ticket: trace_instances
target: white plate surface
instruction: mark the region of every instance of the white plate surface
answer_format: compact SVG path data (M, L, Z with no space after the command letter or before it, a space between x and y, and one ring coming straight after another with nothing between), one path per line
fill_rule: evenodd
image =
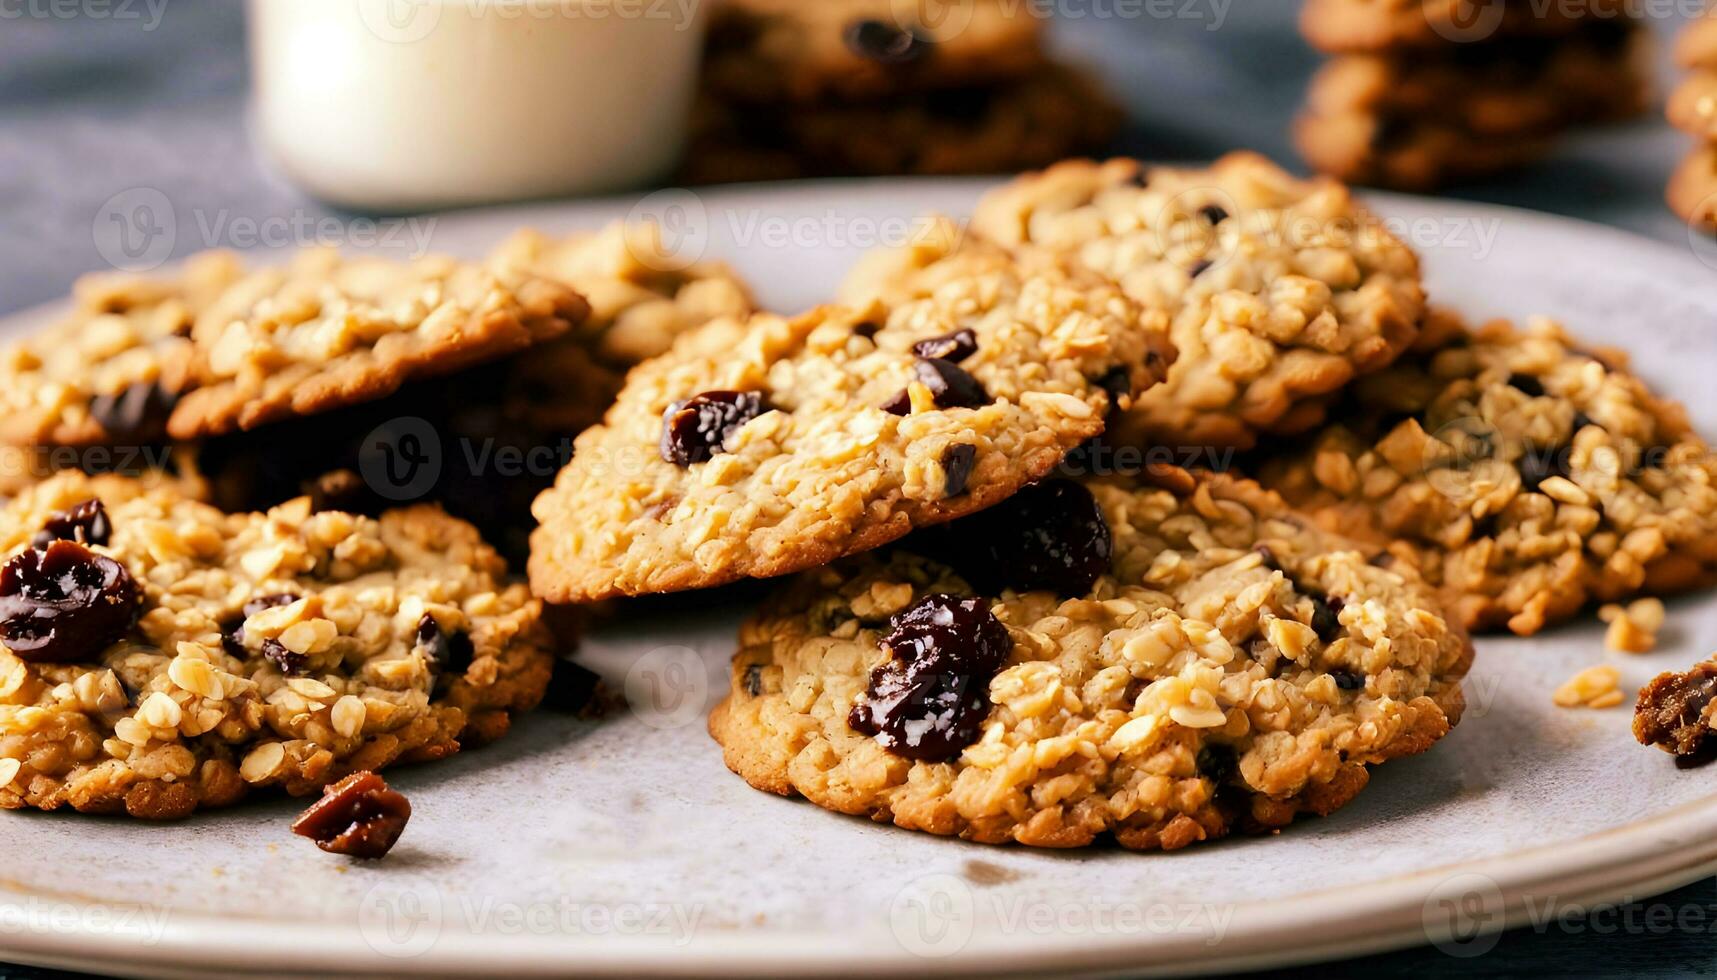
M1272 838L1239 838L1166 856L1098 849L1065 854L989 847L901 831L755 792L727 772L702 726L703 707L721 695L735 628L756 589L684 602L640 604L587 639L580 658L629 691L634 707L598 724L538 713L492 748L389 775L414 800L415 819L389 859L369 866L333 859L286 832L298 804L274 800L168 827L40 813L0 815L0 958L136 973L384 972L613 974L1089 971L1179 973L1287 963L1431 942L1462 955L1489 949L1487 933L1580 904L1649 894L1690 881L1717 866L1717 792L1711 771L1677 771L1666 756L1632 743L1628 712L1556 710L1549 691L1581 666L1616 663L1628 689L1717 648L1717 602L1709 596L1675 601L1659 652L1638 658L1607 653L1593 618L1533 640L1483 638L1464 723L1429 755L1383 765L1353 805ZM1695 254L1591 225L1511 210L1378 195L1373 202L1423 254L1435 299L1475 316L1553 313L1590 342L1627 346L1651 382L1687 401L1706 436L1717 432L1717 275ZM917 213L968 210L982 183L918 182L838 183L647 198L708 255L732 260L777 310L818 302L863 247L897 238ZM441 218L430 237L434 249L476 255L521 223L556 231L592 226L631 210L628 201L510 208Z

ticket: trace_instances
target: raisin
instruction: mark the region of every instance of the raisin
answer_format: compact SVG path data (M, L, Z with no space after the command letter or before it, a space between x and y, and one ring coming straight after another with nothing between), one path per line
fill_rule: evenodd
M1707 660L1682 673L1670 672L1655 677L1638 695L1633 726L1635 737L1641 744L1655 745L1678 756L1694 757L1710 750L1717 741L1717 715L1707 716L1711 703L1717 699L1717 660Z
M411 815L411 806L405 796L389 788L381 777L371 771L358 771L325 788L323 796L295 820L291 828L293 833L311 839L323 851L363 859L381 858L395 845Z
M55 540L68 540L87 545L105 545L109 543L111 532L111 525L103 504L99 498L92 498L63 511L56 512L47 519L43 527L32 539L32 546L39 549L45 548Z
M1508 385L1531 397L1542 397L1546 391L1540 379L1531 375L1516 373L1509 376Z
M1200 208L1198 213L1212 225L1219 225L1228 219L1230 215L1226 209L1218 205L1210 204Z
M416 646L422 649L433 670L461 676L470 665L474 652L472 641L466 633L457 631L450 633L443 631L432 615L425 613L419 620L416 630Z
M910 395L906 389L902 389L881 406L881 410L893 415L904 416L910 414L911 408Z
M285 605L298 600L299 596L287 592L253 597L242 606L239 621L226 630L223 636L223 645L230 654L241 659L247 655L244 648L245 636L243 621L265 609Z
M716 454L724 452L723 444L737 429L766 411L762 393L715 390L701 393L689 399L672 403L665 412L659 452L664 460L683 466L706 461Z
M1567 477L1569 472L1566 466L1566 449L1541 450L1529 449L1515 464L1525 490L1536 493L1543 482L1553 476Z
M267 660L275 665L284 675L301 675L307 670L309 659L308 655L293 651L274 639L263 639L260 648L260 653Z
M1272 571L1283 572L1285 571L1273 549L1267 544L1260 544L1253 549L1261 558L1263 566Z
M178 399L177 395L167 391L154 382L137 382L116 393L95 396L89 404L89 414L104 431L107 442L130 445L158 441L165 435L167 421Z
M124 565L70 540L55 540L42 550L25 550L0 568L0 640L20 659L31 663L89 661L124 634L136 616L140 593Z
M1342 628L1339 615L1345 605L1342 599L1336 597L1322 598L1315 596L1311 598L1313 609L1311 624L1314 631L1325 644L1330 643L1339 636Z
M761 676L762 666L758 664L749 664L745 669L743 677L743 688L746 694L751 697L759 697L762 693L762 683Z
M960 362L977 351L977 342L974 332L968 328L963 328L951 333L917 342L913 346L914 353L920 357L930 359L941 359L951 362Z
M954 522L947 528L944 545L936 550L982 591L993 594L1009 587L1018 591L1051 590L1068 597L1086 594L1099 577L1108 571L1113 539L1102 512L1088 489L1073 481L1051 480L1029 487L997 506Z
M1365 685L1365 681L1362 676L1354 672L1342 669L1328 671L1338 688L1345 691L1353 691L1362 689Z
M1237 769L1237 762L1235 751L1232 746L1214 743L1205 745L1197 754L1196 763L1198 774L1218 784L1226 781Z
M992 615L985 600L932 593L892 619L881 641L891 657L871 672L865 701L853 706L847 721L854 730L873 737L886 749L904 757L928 761L948 761L977 739L990 707L988 684L1009 656L1013 644L1007 629Z
M951 498L959 496L966 492L969 479L975 463L976 447L971 444L954 444L945 449L939 461L945 473L944 498Z
M571 661L557 658L542 703L546 709L568 713L576 713L588 707L595 697L599 681L598 675L586 668Z
M880 20L867 18L850 22L843 31L842 38L846 47L860 57L885 65L902 65L916 62L928 56L933 49L933 42L917 33Z
M873 321L863 321L853 326L853 333L866 339L873 339L880 330L881 325Z
M950 361L938 358L921 358L914 364L914 372L917 378L930 392L938 408L971 407L981 406L989 401L989 396L977 379Z

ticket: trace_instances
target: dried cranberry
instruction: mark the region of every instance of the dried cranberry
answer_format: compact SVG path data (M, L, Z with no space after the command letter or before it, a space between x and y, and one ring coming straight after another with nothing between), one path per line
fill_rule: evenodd
M1311 600L1313 607L1311 626L1320 639L1326 644L1331 642L1339 636L1342 628L1339 614L1345 606L1344 601L1337 597L1322 598L1314 596Z
M32 539L32 546L39 549L45 548L55 540L68 540L87 545L105 545L109 543L111 532L111 525L103 504L99 498L92 498L63 511L56 512L47 519L43 527Z
M311 839L324 851L364 859L383 857L398 840L411 815L411 806L405 796L389 788L381 777L370 771L359 771L325 788L323 796L294 821L291 832Z
M971 444L955 444L946 448L939 460L945 475L944 498L952 498L964 494L975 463L976 447Z
M1512 387L1531 397L1542 397L1545 393L1545 389L1540 379L1531 375L1516 373L1510 376L1507 383Z
M990 399L980 382L970 374L950 361L939 358L921 358L914 364L914 372L918 381L928 389L938 408L975 407L988 403Z
M910 64L928 56L933 49L933 42L917 33L877 19L861 19L848 24L842 34L844 45L856 55L881 64L890 65Z
M1094 582L1109 569L1113 541L1106 520L1090 491L1074 481L1050 480L1027 488L1001 504L950 524L946 558L981 591L992 594L1008 587L1019 591L1052 590L1066 597L1087 594Z
M978 347L975 334L970 328L962 328L951 333L917 342L912 347L915 354L923 358L945 360L951 362L960 362L977 351Z
M852 707L848 721L853 730L875 737L884 748L904 757L928 761L946 761L977 740L990 707L987 687L1012 650L1012 640L1006 628L990 612L985 600L933 593L892 619L881 641L891 658L871 672L865 701Z
M68 662L89 661L124 634L137 613L138 589L123 564L69 540L55 540L42 550L25 550L0 568L0 639L17 657L28 662Z
M1218 205L1210 204L1200 208L1198 213L1212 225L1219 225L1228 219L1230 215L1226 209Z
M706 461L716 454L725 452L724 443L737 429L766 411L762 393L717 390L701 393L689 399L671 404L665 412L660 447L661 456L666 461L683 466Z
M443 631L436 620L426 612L418 622L415 635L416 646L424 650L424 654L434 670L455 675L463 674L470 665L474 652L472 641L466 633L457 631L451 633Z

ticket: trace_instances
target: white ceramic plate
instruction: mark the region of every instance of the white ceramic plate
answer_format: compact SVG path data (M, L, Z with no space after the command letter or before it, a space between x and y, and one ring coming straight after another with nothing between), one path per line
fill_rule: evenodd
M1554 916L1561 908L1677 887L1717 867L1717 791L1710 772L1677 771L1668 757L1631 741L1628 712L1554 709L1549 692L1580 666L1616 663L1630 692L1658 671L1688 664L1717 647L1717 601L1705 596L1676 602L1659 652L1637 658L1607 653L1593 618L1533 640L1486 638L1468 689L1471 708L1459 729L1428 755L1384 765L1353 805L1270 838L1239 838L1163 856L1098 849L1065 854L990 847L899 831L753 791L727 772L702 726L703 708L721 694L736 623L757 594L753 589L636 606L589 638L580 657L627 690L634 708L598 724L538 713L495 747L389 775L415 802L412 826L388 860L366 866L328 857L286 831L300 804L268 801L166 827L41 813L0 815L0 958L131 973L342 973L823 974L889 971L1182 973L1290 963L1431 942L1459 955L1486 951L1497 928ZM1647 378L1688 402L1709 437L1717 420L1717 276L1694 254L1590 225L1504 209L1381 196L1374 202L1423 253L1435 298L1475 316L1553 313L1590 341L1630 347ZM776 309L800 308L825 296L858 250L899 235L914 214L968 209L981 183L873 182L655 195L645 205L684 232L687 245L733 261ZM435 249L477 254L519 223L563 231L626 214L633 202L535 206L442 218L431 237Z

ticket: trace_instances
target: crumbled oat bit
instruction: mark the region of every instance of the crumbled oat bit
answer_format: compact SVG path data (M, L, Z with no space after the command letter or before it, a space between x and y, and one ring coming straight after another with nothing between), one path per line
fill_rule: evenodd
M1608 665L1597 665L1581 670L1558 688L1551 697L1556 705L1567 708L1581 707L1599 709L1613 707L1622 703L1625 697L1619 689L1620 673L1615 667Z
M397 841L411 816L411 806L405 796L391 789L381 777L371 771L359 771L325 787L323 796L295 820L291 828L294 833L312 840L324 851L361 859L377 859L386 855Z
M530 572L535 592L556 603L686 589L798 570L899 538L910 530L989 507L1052 470L1067 453L1103 429L1116 369L1125 369L1120 400L1156 382L1167 359L1166 326L1101 277L1047 257L1020 260L989 243L970 241L922 253L925 276L944 280L931 296L860 308L824 307L790 320L770 315L715 321L681 337L668 354L635 368L605 422L579 435L572 460L535 503ZM915 346L960 357L959 363L914 353Z
M0 774L0 807L81 810L163 820L235 802L253 788L276 787L303 794L356 770L444 757L468 741L504 734L511 714L533 707L548 683L553 658L538 604L521 584L507 585L505 565L472 528L427 505L388 511L373 519L335 511L313 513L302 497L262 514L228 514L186 499L168 486L67 472L28 489L0 510L0 553L15 556L0 574L0 631L10 649L0 648ZM54 539L43 552L30 546L43 526L90 499L100 499L107 527L104 542ZM51 589L31 579L9 594L16 566L51 571ZM103 585L123 581L133 589L129 603L105 603Z
M1370 765L1427 749L1458 721L1463 703L1459 684L1473 654L1465 633L1442 618L1428 588L1408 569L1379 569L1347 541L1310 528L1255 485L1227 477L1189 478L1174 491L1106 477L1074 486L1094 502L1111 538L1098 573L1069 594L1070 578L998 568L994 589L976 588L949 565L904 550L866 555L804 573L742 628L731 693L709 722L730 767L759 789L802 796L830 809L985 842L1069 848L1111 833L1127 848L1176 849L1239 829L1262 832L1285 826L1299 813L1329 813L1364 788ZM996 550L997 561L1041 562L1042 555L1009 546ZM1057 507L1023 511L1058 522ZM900 592L916 600L900 614ZM966 518L947 529L957 541Z
M1624 606L1617 604L1608 604L1600 609L1598 618L1609 624L1606 634L1606 644L1612 651L1630 653L1648 653L1656 648L1657 634L1666 619L1666 610L1662 601L1654 597L1647 597Z
M1259 479L1326 526L1336 527L1415 565L1444 595L1445 603L1469 629L1505 628L1527 636L1574 616L1589 602L1622 602L1717 584L1717 455L1694 433L1681 406L1657 397L1622 365L1582 348L1554 321L1533 317L1521 329L1499 320L1471 330L1446 311L1434 311L1425 336L1435 339L1388 369L1350 389L1359 409L1318 435L1311 445L1262 462ZM1638 616L1614 617L1611 634L1620 649L1645 648L1658 611L1642 606Z

